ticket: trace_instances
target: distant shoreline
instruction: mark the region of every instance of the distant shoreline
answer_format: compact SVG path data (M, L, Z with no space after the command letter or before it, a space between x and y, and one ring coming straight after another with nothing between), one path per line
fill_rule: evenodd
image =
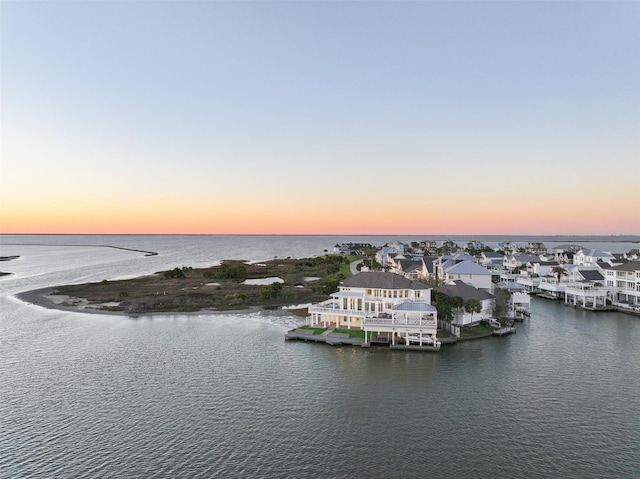
M143 253L147 256L154 256L159 254L156 252L124 247L109 245L102 245L80 244L65 244L43 243L3 243L3 245L8 246L36 246L59 247L85 247L106 248L110 248L128 251ZM100 234L95 236L101 236Z

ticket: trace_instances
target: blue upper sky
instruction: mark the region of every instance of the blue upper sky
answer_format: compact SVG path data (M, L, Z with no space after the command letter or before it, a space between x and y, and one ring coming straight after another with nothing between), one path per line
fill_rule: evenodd
M69 207L69 194L108 209L115 188L130 206L150 197L161 204L171 201L158 192L171 190L179 197L206 208L210 222L229 220L211 213L237 189L237 179L251 195L242 197L242 216L267 204L294 215L295 210L278 188L300 197L312 192L323 193L324 201L309 199L309 212L332 211L359 200L388 216L392 211L380 191L412 191L415 208L426 212L421 232L443 218L428 215L430 205L461 215L470 204L486 208L511 198L552 211L560 202L570 208L588 208L599 219L618 209L615 219L596 227L586 214L566 231L543 229L545 218L532 208L530 219L540 226L524 232L523 225L495 232L640 233L640 217L632 206L640 203L640 2L183 2L147 1L1 2L2 198L8 216L17 217L21 206L31 200L31 209L60 195L59 211ZM411 218L405 214L392 233L408 233ZM372 216L355 232L377 232ZM343 221L335 223L334 232L347 232ZM317 232L333 232L329 220ZM561 218L552 217L547 224L562 226ZM121 206L112 203L114 218Z

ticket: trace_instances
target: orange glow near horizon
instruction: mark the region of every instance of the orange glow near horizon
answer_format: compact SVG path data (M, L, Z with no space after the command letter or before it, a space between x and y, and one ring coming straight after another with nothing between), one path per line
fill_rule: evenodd
M87 208L80 206L57 205L49 209L33 206L10 210L3 208L0 220L0 233L5 234L298 234L385 235L424 234L481 235L504 234L520 235L569 234L583 235L612 234L638 234L638 223L634 223L627 212L610 213L594 222L589 213L576 214L569 218L562 212L548 214L538 211L523 212L517 208L476 214L461 210L445 209L423 212L404 212L382 211L378 208L368 212L352 208L324 210L279 206L260 211L246 206L235 209L221 207L213 208L190 208L183 205L139 205L135 208L116 208L97 205Z
M449 198L441 191L434 190L418 198L407 197L406 202L401 195L362 191L342 185L340 196L329 190L310 195L299 189L283 185L277 189L244 191L232 184L219 186L211 193L205 188L177 190L161 195L151 192L121 192L111 195L104 185L94 191L86 190L67 196L60 195L47 197L46 193L15 191L11 200L7 202L5 190L0 212L0 234L280 234L409 235L435 234L440 235L495 234L518 235L577 235L640 234L640 218L634 206L633 192L592 201L589 205L567 188L559 195L537 195L528 200L501 199L500 192L490 191L475 198L471 195Z

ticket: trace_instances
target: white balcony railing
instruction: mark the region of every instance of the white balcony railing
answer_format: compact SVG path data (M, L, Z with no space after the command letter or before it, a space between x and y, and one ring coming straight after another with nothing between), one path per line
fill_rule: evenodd
M435 328L437 325L434 319L403 318L392 318L370 317L364 319L364 326L396 326L394 325L403 326L411 326L430 327Z
M601 295L605 295L613 290L612 288L602 287L597 287L590 284L571 283L566 286L565 292L568 294L578 294Z
M309 306L308 313L320 313L338 315L354 316L358 316L362 317L365 315L365 311L350 309L342 309L335 307L331 307L313 306Z

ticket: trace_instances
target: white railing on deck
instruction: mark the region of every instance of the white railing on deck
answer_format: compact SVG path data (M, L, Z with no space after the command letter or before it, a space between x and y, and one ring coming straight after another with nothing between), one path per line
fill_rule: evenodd
M402 325L407 325L427 327L436 327L436 321L429 319L404 318L379 318L381 317L373 318L369 317L364 319L364 326L370 326L379 325L383 326Z
M325 313L339 315L362 316L366 313L364 311L349 309L344 309L328 307L311 306L307 309L309 313Z

